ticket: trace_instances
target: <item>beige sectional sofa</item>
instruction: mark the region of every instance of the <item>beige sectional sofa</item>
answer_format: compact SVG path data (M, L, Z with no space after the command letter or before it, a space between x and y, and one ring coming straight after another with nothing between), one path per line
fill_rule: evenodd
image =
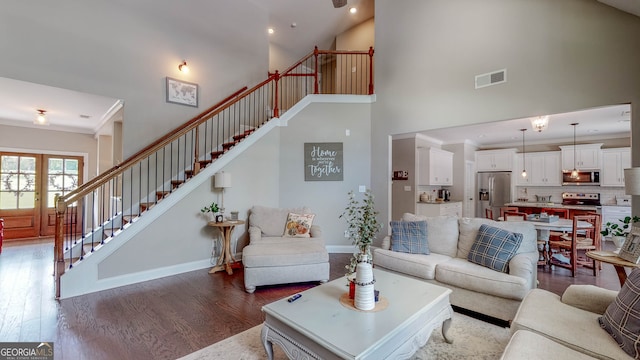
M380 248L374 248L373 255L374 266L409 275L452 289L450 300L453 305L507 321L513 319L522 300L537 284L537 233L532 224L524 222L501 222L480 218L459 218L451 216L424 217L406 213L402 216L404 221L413 221L426 220L429 255L405 253L390 250L390 239L386 236ZM482 224L486 224L513 232L523 234L522 242L515 256L510 260L507 273L499 272L468 261L467 257Z
M619 360L632 359L600 325L598 319L615 299L618 293L591 285L570 285L562 296L540 289L532 290L523 301L511 325L513 336L503 354L502 359L522 359L523 354L531 354L527 359L600 359Z

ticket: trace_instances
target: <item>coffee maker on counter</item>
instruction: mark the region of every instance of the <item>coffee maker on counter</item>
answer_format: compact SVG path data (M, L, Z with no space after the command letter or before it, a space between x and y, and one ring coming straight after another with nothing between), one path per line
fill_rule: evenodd
M451 194L449 190L444 189L440 189L439 191L438 189L438 198L440 198L444 200L445 201L450 201L451 199Z

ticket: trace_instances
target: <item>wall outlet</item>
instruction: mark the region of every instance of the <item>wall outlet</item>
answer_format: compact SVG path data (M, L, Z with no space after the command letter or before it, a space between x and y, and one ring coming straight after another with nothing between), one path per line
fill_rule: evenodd
M349 238L349 231L347 230L344 231L344 236L345 238Z
M362 193L366 192L366 186L364 185L360 185L359 188L359 192Z
M411 191L411 186L404 186L404 191L408 191L407 192Z

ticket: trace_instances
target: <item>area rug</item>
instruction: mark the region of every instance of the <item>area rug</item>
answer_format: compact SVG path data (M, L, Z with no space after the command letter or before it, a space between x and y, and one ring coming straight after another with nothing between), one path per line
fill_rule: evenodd
M478 360L493 359L499 359L510 338L510 332L508 328L504 328L458 313L454 313L449 335L454 340L453 344L447 344L444 340L441 333L438 329L433 331L429 340L425 346L417 351L412 359L430 359L447 360L470 359ZM268 359L260 340L261 324L250 329L181 358L181 360L228 359L240 359L247 360ZM274 345L274 358L280 360L288 359L279 346Z

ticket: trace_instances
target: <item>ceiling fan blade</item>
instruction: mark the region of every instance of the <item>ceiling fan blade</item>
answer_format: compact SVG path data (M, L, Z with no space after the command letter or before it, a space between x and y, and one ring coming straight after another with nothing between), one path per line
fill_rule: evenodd
M347 0L332 0L334 8L339 8L345 6L347 4Z

